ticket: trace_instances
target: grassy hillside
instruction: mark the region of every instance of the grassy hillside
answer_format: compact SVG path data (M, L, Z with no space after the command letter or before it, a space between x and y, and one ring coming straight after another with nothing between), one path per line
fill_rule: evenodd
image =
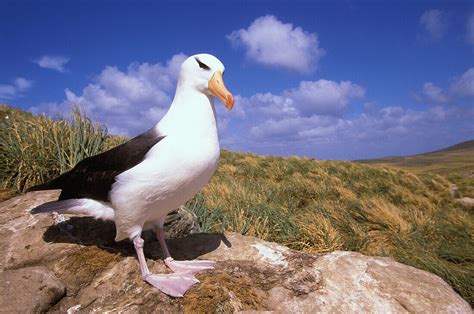
M295 249L308 251L323 252L339 249L357 251L370 255L390 256L403 263L433 272L446 280L466 299L474 305L474 212L454 201L447 191L452 182L451 178L433 173L417 173L395 168L382 168L359 163L339 161L323 161L301 158L282 158L230 152L224 150L218 170L207 186L188 205L199 217L203 231L219 231L230 230L285 244ZM1 131L8 134L15 134L15 128L6 125ZM34 177L36 168L30 166L24 173ZM2 182L7 187L25 188L8 182ZM472 183L467 180L465 190L472 188ZM34 123L48 123L33 117ZM51 149L47 157L58 153ZM34 136L26 132L23 137ZM107 149L105 143L99 150ZM118 143L124 139L112 139ZM25 140L12 136L19 141Z
M462 196L466 196L474 198L474 140L470 140L433 152L411 156L401 157L389 157L376 159L360 160L355 162L381 168L397 168L409 171L419 175L430 174L436 173L444 176L459 187Z
M322 252L336 250L351 250L370 255L390 256L403 263L427 270L444 278L459 292L472 303L474 280L474 214L472 210L463 207L451 199L448 192L449 180L436 174L418 175L399 169L380 169L351 162L333 161L319 161L310 159L266 157L249 154L233 153L224 151L219 169L206 188L191 204L201 219L204 229L208 231L231 230L282 243L299 250Z
M444 149L428 153L411 156L401 157L390 157L356 161L365 164L383 167L390 166L403 168L416 173L426 173L451 174L455 173L462 174L474 174L474 140L469 140Z

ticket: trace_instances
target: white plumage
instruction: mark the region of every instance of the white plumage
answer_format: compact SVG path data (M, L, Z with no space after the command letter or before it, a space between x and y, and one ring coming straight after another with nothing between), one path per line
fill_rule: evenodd
M118 159L116 154L127 152L128 147L140 148L136 139L131 140L129 146L95 159L85 160L68 173L54 180L50 184L42 185L35 189L55 188L62 187L63 191L59 201L45 204L33 209L33 213L56 211L71 213L84 213L98 218L114 220L116 225L116 242L128 238L134 242L139 260L143 278L166 293L175 296L182 296L189 287L198 281L191 273L197 271L212 268L212 262L206 261L175 262L170 256L164 240L163 224L167 214L190 199L206 185L217 168L220 151L217 132L216 112L214 106L214 97L218 97L230 110L233 105L233 97L227 90L222 82L223 65L217 58L208 54L200 54L188 58L181 67L175 96L167 113L152 130L141 136L146 139L150 136L156 143L144 152L144 158L131 166L125 166L119 162L120 169L126 169L113 176L113 183L104 199L89 197L76 197L86 192L77 193L64 183L68 177L75 179L82 174L81 169L88 171L95 166L94 161L100 165L106 164L106 158ZM166 264L176 273L172 275L157 275L149 273L143 253L143 241L140 236L143 230L149 228L155 229L164 253Z
M143 225L148 221L162 227L167 214L190 199L205 186L213 174L217 167L220 151L217 133L217 127L213 99L189 86L181 84L168 112L156 127L157 133L166 137L152 148L141 163L118 176L111 192L111 199L112 205L115 209L117 232L116 241L122 240L127 237L132 238L139 234ZM219 70L223 71L223 65L217 64Z

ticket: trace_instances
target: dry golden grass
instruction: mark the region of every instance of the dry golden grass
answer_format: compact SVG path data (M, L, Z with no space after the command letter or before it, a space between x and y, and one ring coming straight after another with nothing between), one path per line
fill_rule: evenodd
M352 250L371 255L390 256L404 263L436 273L452 284L457 291L472 303L474 280L474 213L458 204L450 197L448 190L453 181L448 178L434 174L417 175L397 168L376 168L351 162L333 161L321 161L294 157L281 158L223 151L220 165L215 175L205 189L189 204L201 219L204 231L217 231L230 230L285 244L295 249L314 252L325 252L335 250ZM465 190L471 187L466 182Z
M340 250L343 248L344 242L339 232L334 226L329 218L320 213L314 213L310 214L307 214L295 219L295 222L298 226L301 232L300 240L292 243L293 246L305 251L312 252L328 252L336 250Z
M78 108L74 108L71 119L61 119L55 120L42 116L38 117L0 104L0 158L1 162L0 171L0 182L3 188L12 188L22 192L32 186L46 181L70 169L83 159L115 146L125 140L123 137L108 137L106 128L89 120Z
M403 263L427 270L440 276L453 286L465 299L474 304L474 212L454 201L448 193L449 186L454 183L458 184L462 195L474 197L474 179L456 173L443 176L429 172L412 173L399 168L374 167L352 162L336 161L321 161L299 157L281 158L223 151L219 168L209 184L187 205L198 215L202 231L209 232L233 231L288 245L295 249L314 252L325 252L335 250L350 250L372 255L390 256ZM29 185L38 183L74 165L81 155L93 154L92 146L98 151L110 148L123 142L125 138L107 137L86 119L81 129L90 131L83 133L73 128L75 124L64 120L54 121L22 113L19 117L26 120L19 124L2 124L1 151L1 184L22 190Z
M415 173L436 173L446 175L454 173L467 173L474 172L474 140L470 140L435 152L403 157L390 157L375 159L363 160L357 161L361 163L373 165L379 167L396 167L409 170Z

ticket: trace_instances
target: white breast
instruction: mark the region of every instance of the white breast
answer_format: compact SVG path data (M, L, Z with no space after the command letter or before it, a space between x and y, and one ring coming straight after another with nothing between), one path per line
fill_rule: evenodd
M168 113L157 126L157 131L165 137L149 151L144 161L116 177L110 196L112 205L115 211L115 220L117 228L116 240L118 241L127 237L133 237L139 234L145 224L162 222L168 213L183 204L190 199L206 185L217 168L220 153L214 109L208 98L201 98L201 103L195 104L185 112L177 109Z

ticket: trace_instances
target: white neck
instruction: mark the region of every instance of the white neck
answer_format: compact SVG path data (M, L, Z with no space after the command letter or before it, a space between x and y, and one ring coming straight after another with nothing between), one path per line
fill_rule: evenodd
M168 111L156 126L158 133L162 135L182 135L187 137L202 136L217 138L217 130L216 115L213 100L214 99L188 86L178 83L175 97Z

